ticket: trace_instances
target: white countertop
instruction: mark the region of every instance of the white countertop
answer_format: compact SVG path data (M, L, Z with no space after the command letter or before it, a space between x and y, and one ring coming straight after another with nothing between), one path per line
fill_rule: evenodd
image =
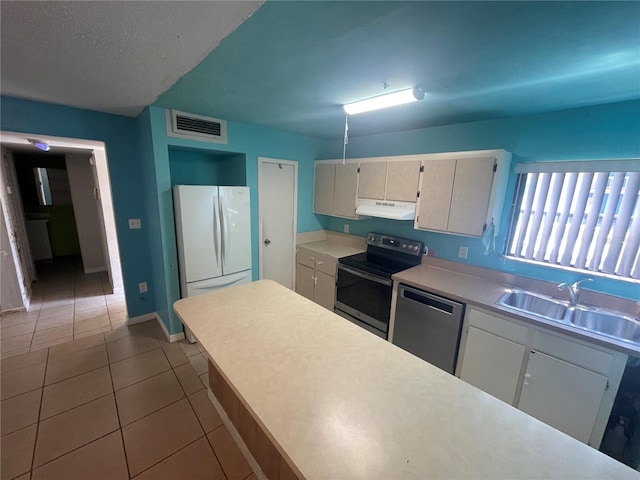
M360 253L366 251L366 248L360 248L332 241L326 240L322 241L301 244L297 244L297 248L301 248L312 251L312 252L327 255L338 259L343 257Z
M246 407L276 442L279 452L294 465L298 474L307 479L473 479L521 478L638 479L638 473L610 458L366 331L272 281L260 281L178 301L173 306L181 320L189 327Z

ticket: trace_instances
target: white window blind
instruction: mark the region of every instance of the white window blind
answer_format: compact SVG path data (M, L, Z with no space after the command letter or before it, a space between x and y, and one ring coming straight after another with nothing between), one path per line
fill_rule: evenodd
M520 164L515 169L519 173L515 205L508 240L508 256L540 263L562 266L592 272L598 272L626 278L640 279L640 160L615 161L564 162Z

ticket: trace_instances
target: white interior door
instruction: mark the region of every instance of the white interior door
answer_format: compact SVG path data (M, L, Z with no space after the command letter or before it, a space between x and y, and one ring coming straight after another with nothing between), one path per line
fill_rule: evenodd
M251 229L250 206L250 192L249 187L218 187L219 193L220 220L222 241L221 246L222 267L223 275L227 275L251 269Z
M260 220L260 278L273 280L292 290L294 283L294 270L297 200L297 162L260 158L259 188Z

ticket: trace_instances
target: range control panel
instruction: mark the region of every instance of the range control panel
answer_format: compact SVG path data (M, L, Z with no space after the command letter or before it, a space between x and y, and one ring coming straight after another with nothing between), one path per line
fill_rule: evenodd
M424 246L423 242L406 239L400 237L396 237L388 235L370 232L367 236L367 245L371 245L377 247L412 255L419 256L423 253Z

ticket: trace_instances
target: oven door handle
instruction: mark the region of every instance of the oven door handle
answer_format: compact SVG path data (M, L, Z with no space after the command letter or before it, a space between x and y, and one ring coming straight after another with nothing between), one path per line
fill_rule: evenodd
M338 270L342 269L343 270L356 276L358 276L374 282L388 286L390 286L393 284L392 280L380 277L370 274L362 272L342 264L338 264Z

